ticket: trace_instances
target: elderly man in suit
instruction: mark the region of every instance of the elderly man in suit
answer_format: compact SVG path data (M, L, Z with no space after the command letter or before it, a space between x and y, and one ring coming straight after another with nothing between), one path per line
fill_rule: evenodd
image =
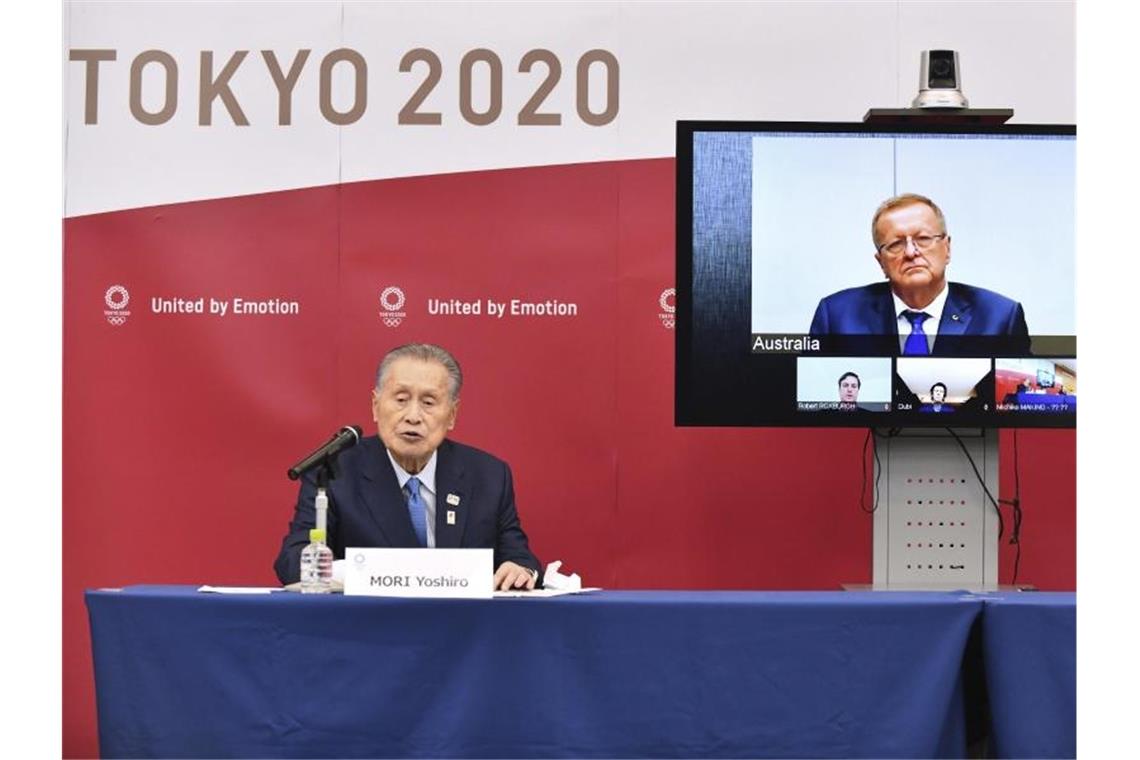
M984 355L1025 355L1029 353L1029 336L1022 305L1006 297L985 289L946 280L946 271L951 259L951 242L943 213L931 199L917 194L902 194L882 203L871 220L875 257L887 282L843 290L821 299L809 329L812 336L827 336L826 350L857 353L878 353L872 346L890 353L910 356L979 354Z
M460 367L448 351L431 344L408 344L390 351L380 363L370 405L379 437L368 437L339 456L339 475L329 487L328 543L336 558L343 560L346 546L473 548L493 548L495 589L535 588L541 566L529 547L515 507L511 470L506 463L481 450L445 439L456 422L462 378ZM309 540L309 529L315 527L314 500L317 485L311 476L303 479L294 514L274 567L283 584L299 579L300 553Z

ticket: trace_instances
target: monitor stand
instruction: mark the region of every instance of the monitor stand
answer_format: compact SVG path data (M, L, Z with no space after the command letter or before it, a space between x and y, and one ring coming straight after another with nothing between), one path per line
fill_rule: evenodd
M910 429L874 431L878 455L874 475L877 486L873 519L873 589L943 589L998 590L998 516L963 450L949 429ZM996 429L953 429L970 454L989 493L998 499L998 433Z

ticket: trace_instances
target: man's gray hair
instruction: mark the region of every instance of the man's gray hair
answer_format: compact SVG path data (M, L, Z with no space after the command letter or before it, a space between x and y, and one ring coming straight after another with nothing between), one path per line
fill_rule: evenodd
M450 381L449 391L452 402L458 402L462 385L462 371L456 359L445 349L437 345L424 343L410 343L398 347L388 352L381 361L377 371L375 387L378 389L382 387L387 372L392 364L396 361L403 358L410 358L428 362L436 362L442 365L448 373Z
M916 204L922 204L928 206L934 213L941 227L941 234L947 234L946 221L943 212L934 201L927 197L916 193L905 193L887 199L878 207L873 216L872 223L872 238L876 249L881 243L877 238L877 224L882 215L899 208Z

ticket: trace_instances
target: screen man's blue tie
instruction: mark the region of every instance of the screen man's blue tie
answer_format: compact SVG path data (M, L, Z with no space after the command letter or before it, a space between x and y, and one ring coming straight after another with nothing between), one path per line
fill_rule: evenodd
M421 547L427 547L426 514L426 507L420 493L420 481L415 477L411 477L407 482L405 488L407 495L407 504L413 527Z
M905 341L903 348L903 355L912 356L926 356L930 353L926 335L923 330L922 324L930 316L924 312L906 310L902 312L912 326L912 331Z

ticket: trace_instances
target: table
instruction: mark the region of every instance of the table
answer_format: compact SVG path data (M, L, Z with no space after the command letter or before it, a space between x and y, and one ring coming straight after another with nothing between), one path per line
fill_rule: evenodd
M982 623L984 666L992 720L990 733L996 757L1037 758L1076 758L1076 596L1071 593L1009 594L986 596Z
M972 626L983 617L984 598L964 593L896 592L607 592L551 599L409 600L288 594L229 596L196 593L192 587L142 587L88 592L102 755L120 757L626 757L960 757L965 755L962 657Z

